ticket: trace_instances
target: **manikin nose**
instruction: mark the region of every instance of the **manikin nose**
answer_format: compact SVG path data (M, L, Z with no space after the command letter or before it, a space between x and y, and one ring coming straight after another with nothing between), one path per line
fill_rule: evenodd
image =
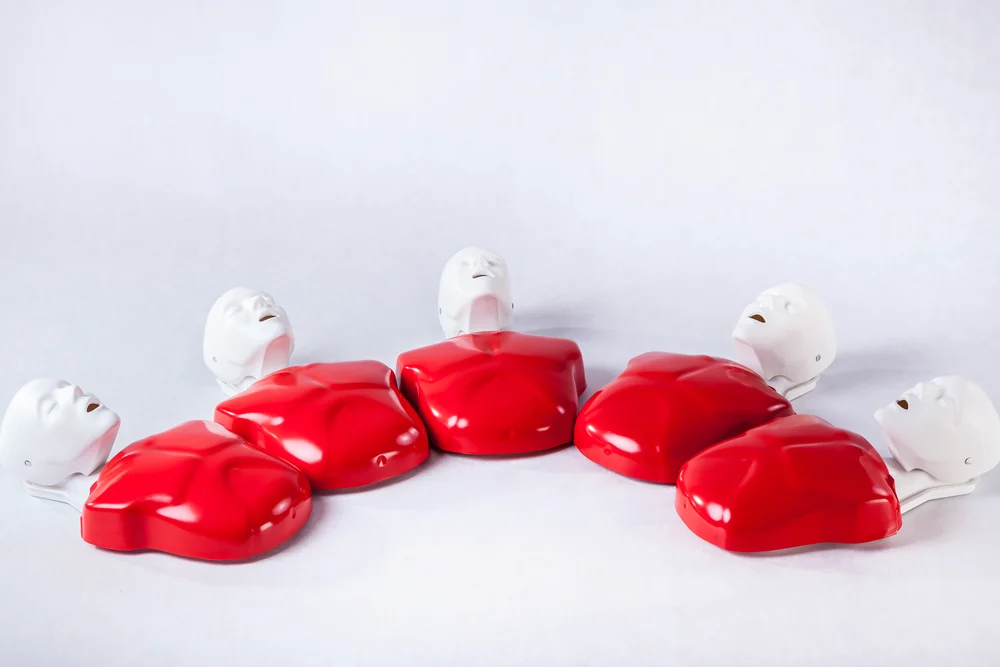
M75 385L69 385L57 389L55 393L59 402L72 402L83 395L81 388Z
M925 382L923 382L916 385L915 392L919 398L929 400L934 400L940 397L944 392L943 388L933 384Z
M473 277L477 277L485 275L488 276L494 276L491 264L487 258L481 256L474 259L471 266L473 275Z
M773 295L765 294L758 298L755 304L758 309L768 311L766 310L772 311L776 309L776 299Z
M251 302L251 308L255 310L261 309L265 308L267 304L263 296L258 295L253 298Z

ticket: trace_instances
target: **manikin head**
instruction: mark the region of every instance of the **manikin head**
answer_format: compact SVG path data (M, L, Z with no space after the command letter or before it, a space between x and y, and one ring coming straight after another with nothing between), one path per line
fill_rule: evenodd
M513 306L509 276L507 266L502 257L488 250L472 247L459 251L448 260L442 273L439 294L439 320L447 338L466 333L511 329L513 320Z
M733 333L737 361L755 371L769 381L778 376L786 378L796 384L808 381L820 375L834 360L836 353L836 340L831 317L820 299L802 287L792 283L786 283L765 291L744 309Z
M902 468L908 471L920 469L942 482L955 484L970 481L1000 464L1000 416L984 390L975 383L957 376L948 376L921 383L907 391L894 402L876 412L875 417L887 439L890 452Z
M241 391L260 378L288 366L294 347L294 336L285 311L265 292L244 288L234 288L222 295L213 305L206 323L203 351L205 363L215 374L223 389L230 393Z
M101 467L107 460L120 426L120 418L93 396L85 393L77 386L60 380L38 379L27 383L15 394L0 424L0 464L22 480L45 486L55 485L74 474L89 475Z

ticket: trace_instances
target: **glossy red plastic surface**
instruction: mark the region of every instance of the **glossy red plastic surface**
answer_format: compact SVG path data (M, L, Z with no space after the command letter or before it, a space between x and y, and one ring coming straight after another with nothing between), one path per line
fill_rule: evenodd
M860 543L891 536L901 528L901 515L893 480L882 458L862 436L835 427L812 415L794 415L766 424L699 454L683 467L678 478L675 506L684 523L699 537L729 551L759 552L827 542Z
M649 482L674 483L679 468L691 457L709 447L778 417L794 414L790 403L770 388L760 376L735 362L711 357L651 352L633 358L622 373L590 398L581 410L575 428L574 441L581 452L591 460L620 474Z
M257 556L285 542L304 525L311 511L311 490L303 473L263 453L213 422L192 421L132 444L114 456L102 470L82 510L81 531L84 540L99 547L123 551L151 549L188 557L209 560L240 560Z
M336 363L320 363L286 368L259 380L248 389L218 405L215 414L216 421L262 450L294 466L306 474L315 489L328 490L352 488L380 482L412 470L428 459L429 447L426 431L417 413L400 393L392 369L378 361L353 361Z
M521 454L542 451L571 442L579 395L587 388L580 348L571 340L531 335L509 331L462 334L437 344L407 352L399 356L397 365L402 391L414 405L427 425L432 442L441 449L462 454L491 455Z

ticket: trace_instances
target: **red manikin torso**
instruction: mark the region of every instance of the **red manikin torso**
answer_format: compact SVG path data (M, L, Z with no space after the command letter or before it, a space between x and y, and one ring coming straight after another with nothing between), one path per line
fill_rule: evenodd
M430 447L424 426L414 409L400 393L392 369L377 361L352 361L335 363L319 363L287 368L262 378L245 391L221 403L215 411L215 420L263 451L292 465L306 474L316 490L346 489L381 482L412 470L428 459Z
M150 549L198 559L215 560L240 560L257 556L285 542L303 526L311 512L311 493L307 478L296 469L250 446L242 439L212 422L192 421L129 445L106 464L93 487L82 511L81 530L84 540L102 548L125 551Z
M545 450L571 442L579 396L586 388L582 356L578 346L570 340L531 335L509 331L462 334L437 344L407 352L399 356L397 365L402 391L417 409L427 426L432 442L443 450L465 454L488 455L521 454Z

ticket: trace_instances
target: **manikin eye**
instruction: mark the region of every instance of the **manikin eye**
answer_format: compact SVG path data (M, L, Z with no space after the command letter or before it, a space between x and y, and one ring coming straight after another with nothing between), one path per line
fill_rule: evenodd
M44 398L40 405L39 410L41 415L47 417L53 414L58 407L58 402L51 398Z
M762 323L766 323L766 322L765 318L761 315L756 313L749 316L749 319L752 319Z
M947 410L953 411L957 410L955 401L948 396L942 395L936 399L939 405L940 405Z
M900 399L896 401L896 402L898 406L907 411L909 407L908 403L909 402L904 399Z

